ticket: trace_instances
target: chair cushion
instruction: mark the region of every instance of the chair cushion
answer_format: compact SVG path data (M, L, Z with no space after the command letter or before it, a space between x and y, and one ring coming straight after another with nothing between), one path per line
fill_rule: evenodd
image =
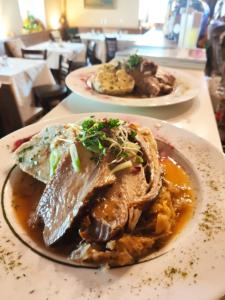
M8 49L10 53L13 57L22 57L22 50L20 49L25 48L25 46L23 42L20 38L15 38L17 39L13 39L5 42Z
M37 97L40 99L59 98L65 97L68 91L66 86L64 85L55 84L53 85L44 85L38 86L33 88L36 97Z
M50 33L50 35L53 41L57 42L61 42L62 40L61 32L58 30L52 30Z

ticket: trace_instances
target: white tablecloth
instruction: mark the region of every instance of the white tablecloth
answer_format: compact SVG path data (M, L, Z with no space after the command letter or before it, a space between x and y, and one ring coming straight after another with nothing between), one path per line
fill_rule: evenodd
M17 103L23 120L23 116L30 117L25 114L28 110L27 108L33 106L34 101L32 92L32 88L36 86L48 84L54 84L55 81L45 61L39 60L32 60L17 58L8 58L6 67L0 63L0 84L11 84L14 92ZM32 113L32 110L29 111Z
M206 58L206 54L205 49L197 49L171 48L167 48L147 46L140 46L136 44L124 50L116 52L116 58L121 59L127 58L130 55L136 53L148 59L152 60L160 65L164 66L180 68L196 69L201 70L205 70Z
M89 32L85 33L81 33L80 36L82 40L82 42L87 43L88 40L91 40L96 41L97 45L96 50L96 54L97 58L101 60L103 62L105 62L106 58L106 56L105 37L116 37L118 42L118 51L123 50L137 43L137 42L141 42L143 38L143 35L139 34L113 33L96 33Z
M31 46L26 49L30 49L41 50L47 49L47 63L50 69L58 69L59 65L59 57L61 53L65 58L66 58L79 62L85 62L86 60L86 45L81 43L62 42L58 43L49 41L42 43Z

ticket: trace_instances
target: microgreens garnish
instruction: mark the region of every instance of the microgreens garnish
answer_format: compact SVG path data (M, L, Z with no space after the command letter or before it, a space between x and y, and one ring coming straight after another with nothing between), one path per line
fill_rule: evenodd
M101 160L109 151L113 155L114 159L108 163L113 164L121 163L137 156L141 154L140 151L140 147L136 141L135 137L137 133L133 130L126 129L123 125L126 123L118 119L106 119L98 120L94 118L90 118L85 120L81 123L80 130L77 140L81 142L87 149L93 153L92 160L97 161Z
M81 127L81 131L78 137L78 141L79 141L90 151L99 156L100 160L106 153L107 148L110 146L110 141L108 140L112 135L112 129L120 126L121 122L117 119L104 119L100 121L92 118L89 118L82 122Z

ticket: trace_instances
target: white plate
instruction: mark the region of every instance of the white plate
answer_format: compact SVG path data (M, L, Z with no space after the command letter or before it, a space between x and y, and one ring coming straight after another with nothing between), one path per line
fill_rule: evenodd
M160 70L168 72L174 75L176 79L176 83L173 92L167 95L163 96L148 98L140 98L129 96L120 97L101 94L92 89L91 79L96 72L97 68L100 66L98 65L82 68L81 68L70 73L66 78L66 83L70 90L79 95L88 98L88 99L109 104L137 107L151 107L166 106L184 102L188 101L194 98L198 93L198 87L194 78L182 72L173 69L165 68L161 68Z
M174 299L196 299L201 300L218 299L225 294L224 268L225 260L225 156L209 143L187 131L173 126L165 122L140 116L105 113L95 113L99 117L118 117L151 128L156 138L169 144L171 152L190 175L197 192L197 206L193 217L178 236L168 244L167 248L162 250L160 255L156 254L154 259L131 266L107 270L100 270L70 267L49 259L59 259L43 251L28 237L14 217L11 206L12 180L10 176L6 182L7 174L14 164L11 149L15 140L29 136L37 132L47 124L52 124L72 122L87 116L89 114L72 115L59 119L51 120L26 127L11 134L0 141L1 156L0 175L1 184L4 188L2 193L0 219L0 275L1 299L85 299ZM11 230L8 226L10 222Z

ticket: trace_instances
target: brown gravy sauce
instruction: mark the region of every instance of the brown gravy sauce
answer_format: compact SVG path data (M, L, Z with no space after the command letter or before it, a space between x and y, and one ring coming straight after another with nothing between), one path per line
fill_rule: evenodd
M43 239L42 234L42 228L37 226L31 226L30 223L31 218L34 213L40 198L43 192L45 185L30 176L26 174L21 171L18 171L18 175L14 176L16 177L13 181L13 195L12 204L14 209L15 215L19 222L22 227L25 231L32 239L38 246L46 249ZM180 215L173 231L172 237L181 231L181 230L193 214L195 203L194 199L195 199L193 190L190 178L185 172L180 165L176 163L173 159L166 157L162 157L160 160L163 167L164 168L165 178L175 184L181 185L185 185L191 188L188 192L190 193L190 197L193 201L193 205L188 205ZM70 249L63 246L56 248L48 248L49 251L59 254L63 256L68 256ZM163 245L169 241L171 237L161 244Z

